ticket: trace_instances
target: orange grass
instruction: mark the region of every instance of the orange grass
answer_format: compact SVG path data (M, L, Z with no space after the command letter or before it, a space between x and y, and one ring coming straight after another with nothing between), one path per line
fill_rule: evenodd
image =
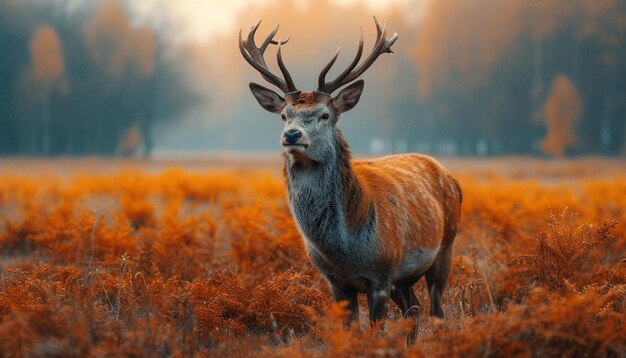
M443 298L446 321L421 317L417 344L405 348L405 336L410 327L395 306L386 325L372 330L364 318L349 329L343 329L344 305L332 303L328 288L308 260L287 206L282 181L271 172L226 170L200 174L178 169L155 174L128 170L102 174L45 175L4 174L0 180L0 356L246 356L430 356L624 356L626 352L626 262L626 178L618 175L606 178L577 177L562 184L519 176L458 174L464 193L462 225L456 243L454 265ZM428 296L422 281L414 289L428 313Z

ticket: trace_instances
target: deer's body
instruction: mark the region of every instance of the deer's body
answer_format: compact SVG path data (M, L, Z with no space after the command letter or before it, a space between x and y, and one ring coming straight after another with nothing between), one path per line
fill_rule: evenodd
M435 161L427 156L404 154L368 160L350 161L348 152L337 158L337 163L313 168L299 168L286 162L285 175L291 210L304 239L309 256L324 275L339 285L349 287L361 292L367 292L369 282L385 279L395 282L415 283L432 265L441 247L451 245L460 216L460 193L455 180Z
M281 115L284 125L281 135L284 163L284 174L291 211L304 240L309 257L328 281L337 301L347 300L354 319L358 314L357 292L367 293L370 318L373 322L385 316L390 298L407 314L417 317L421 308L411 286L425 275L431 302L431 314L442 317L441 296L449 272L453 244L460 218L462 195L458 182L437 162L428 156L416 154L397 155L368 160L351 160L350 151L341 131L336 127L340 114L353 108L359 100L364 84L362 80L354 81L383 53L390 53L397 34L386 40L386 32L375 18L378 34L372 53L359 65L363 47L362 36L356 58L334 81L326 82L325 76L337 57L338 52L320 74L318 91L306 92L297 90L282 60L279 43L273 40L277 27L259 48L253 42L258 24L253 28L245 41L240 40L240 50L245 59L269 81L286 93L284 98L267 88L251 83L250 88L260 105L267 110ZM269 44L279 44L277 58L284 80L270 72L263 58L263 53ZM335 98L329 94L349 83Z
M416 154L403 154L365 160L351 160L349 148L340 131L337 131L336 140L338 151L336 156L323 164L301 165L292 162L288 155L284 155L284 173L291 211L303 237L308 255L314 264L331 284L341 291L368 293L373 287L384 286L387 281L394 286L413 286L429 269L449 267L452 247L460 217L461 192L458 184L437 161L428 156Z

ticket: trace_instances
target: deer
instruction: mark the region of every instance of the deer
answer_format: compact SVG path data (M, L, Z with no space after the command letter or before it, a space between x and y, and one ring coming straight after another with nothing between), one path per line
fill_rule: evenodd
M430 314L443 319L442 294L450 270L454 240L459 226L462 195L460 185L443 166L430 156L419 154L396 154L373 159L353 160L349 146L337 124L341 115L356 106L364 88L364 79L358 79L383 53L393 53L391 47L399 37L396 32L387 40L386 25L382 26L374 15L377 37L371 53L360 63L363 51L363 34L362 29L356 55L348 67L333 80L327 81L325 77L339 56L340 47L319 74L317 90L299 91L283 61L281 48L290 38L274 40L279 27L275 27L259 47L255 42L255 34L261 22L253 26L245 40L239 31L239 48L243 57L267 81L282 91L283 95L253 82L249 84L252 94L263 109L281 116L283 127L280 136L283 165L282 169L289 207L310 260L328 283L336 302L347 301L348 323L359 320L358 293L366 294L370 321L373 325L387 316L390 300L396 304L407 318L413 317L415 322L408 342L414 342L417 334L417 322L422 309L412 287L425 275L430 301ZM282 78L270 71L263 55L270 44L277 45L276 57ZM335 97L331 94L346 85Z

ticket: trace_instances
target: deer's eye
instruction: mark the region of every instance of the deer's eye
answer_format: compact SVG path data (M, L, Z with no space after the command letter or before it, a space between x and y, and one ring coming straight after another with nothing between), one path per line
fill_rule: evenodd
M329 115L328 113L324 113L320 118L320 119L325 120L329 119Z
M281 117L283 121L287 121L285 120L287 119L285 114L281 114Z

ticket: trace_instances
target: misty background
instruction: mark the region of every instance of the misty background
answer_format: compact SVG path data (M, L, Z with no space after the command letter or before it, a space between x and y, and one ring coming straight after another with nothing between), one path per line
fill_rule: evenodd
M624 155L626 139L626 0L567 0L400 0L396 1L320 0L253 1L77 0L0 0L0 155L47 156L101 155L108 156L138 156L227 152L279 152L280 117L263 111L249 92L248 81L270 86L242 58L237 45L239 27L246 33L260 19L258 43L280 22L278 37L292 36L282 55L299 89L314 90L319 72L341 45L341 54L329 77L343 70L355 54L361 25L367 53L376 37L372 14L388 21L388 32L400 34L392 55L383 54L365 74L365 89L358 106L342 116L339 124L355 152L362 155L412 151L443 155L479 156L520 154L541 156ZM269 67L277 72L274 46L265 53Z

